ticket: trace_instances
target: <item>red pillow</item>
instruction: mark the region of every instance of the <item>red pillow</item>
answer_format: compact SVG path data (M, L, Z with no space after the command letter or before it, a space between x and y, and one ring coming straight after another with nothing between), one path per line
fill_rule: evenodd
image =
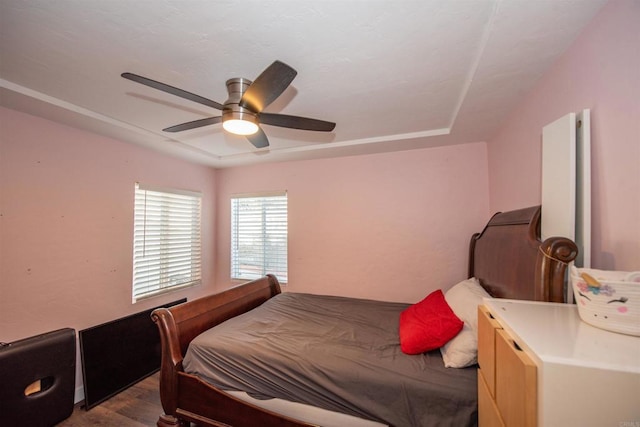
M463 327L464 323L455 314L446 301L441 289L433 292L421 301L405 309L400 315L399 330L401 349L405 354L418 354L433 350L441 347L457 335Z

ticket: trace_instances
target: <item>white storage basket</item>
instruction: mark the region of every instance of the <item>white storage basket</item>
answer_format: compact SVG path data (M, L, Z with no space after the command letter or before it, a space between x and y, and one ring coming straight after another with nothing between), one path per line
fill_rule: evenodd
M585 322L593 326L610 331L636 336L640 336L640 272L632 272L610 271L591 269L581 269L571 266L571 282L580 318Z

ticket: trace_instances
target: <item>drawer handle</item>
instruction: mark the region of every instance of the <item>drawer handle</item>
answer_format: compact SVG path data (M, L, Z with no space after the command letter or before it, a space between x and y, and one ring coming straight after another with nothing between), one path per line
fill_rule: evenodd
M519 351L523 351L521 347L520 347L516 341L512 341L514 348Z

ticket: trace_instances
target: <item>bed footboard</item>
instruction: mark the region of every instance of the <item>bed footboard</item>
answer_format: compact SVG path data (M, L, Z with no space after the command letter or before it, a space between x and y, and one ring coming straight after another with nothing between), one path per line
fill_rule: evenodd
M157 423L159 427L186 425L191 421L204 425L218 426L224 425L222 419L228 419L229 411L240 407L233 397L205 383L196 377L183 372L182 362L189 344L197 335L226 320L255 308L281 292L277 278L271 275L235 287L220 293L201 298L169 308L161 308L153 311L151 317L159 329L161 346L160 397L165 414L161 415ZM255 414L238 415L247 419L246 423L250 423L248 416L254 417L261 415L268 418L271 414L256 407ZM304 424L294 422L288 423L280 418L277 425L300 426ZM216 418L217 413L225 414L222 418ZM202 413L212 417L202 417ZM247 404L241 404L245 409Z

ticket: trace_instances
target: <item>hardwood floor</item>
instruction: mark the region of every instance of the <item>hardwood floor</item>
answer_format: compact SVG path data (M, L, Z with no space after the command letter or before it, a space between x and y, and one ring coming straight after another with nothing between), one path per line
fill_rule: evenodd
M155 426L159 416L162 412L159 395L159 374L156 373L104 402L87 411L78 404L69 418L57 425L57 427L79 427L90 426L113 427L136 427Z

